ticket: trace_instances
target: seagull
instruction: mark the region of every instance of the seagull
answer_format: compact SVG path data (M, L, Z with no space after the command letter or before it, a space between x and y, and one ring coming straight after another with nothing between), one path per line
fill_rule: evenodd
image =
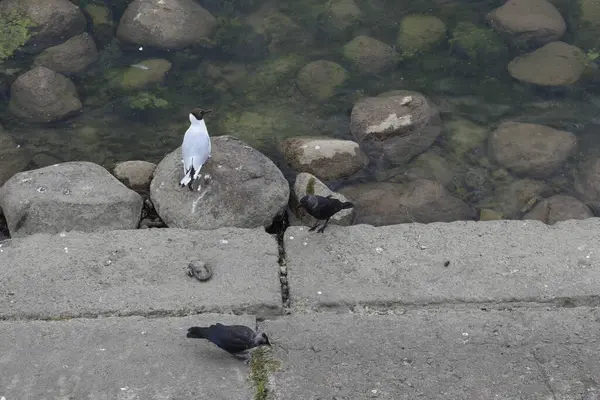
M186 336L187 338L206 339L213 343L220 348L235 356L241 355L251 349L263 345L271 346L267 336L264 332L256 332L247 326L239 325L225 325L217 323L208 327L190 327Z
M183 187L187 185L190 191L193 191L192 185L194 181L198 179L202 167L211 156L211 140L204 120L204 116L212 111L195 108L189 113L190 126L185 133L182 145L182 152L184 175L180 182L180 186ZM205 179L209 179L211 177L206 174Z
M350 202L341 202L340 200L333 198L331 194L325 197L321 196L307 194L300 199L300 206L304 208L307 212L310 215L317 220L316 224L308 230L313 232L319 225L321 220L325 220L325 224L316 232L323 233L331 217L343 209L353 208L354 204Z

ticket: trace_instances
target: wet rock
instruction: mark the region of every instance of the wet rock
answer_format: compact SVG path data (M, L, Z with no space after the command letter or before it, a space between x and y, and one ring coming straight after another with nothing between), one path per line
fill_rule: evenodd
M502 215L501 213L494 210L486 209L481 209L479 215L479 221L485 221L500 220L502 219Z
M410 159L426 150L435 140L441 132L441 121L438 110L426 97L419 93L410 91L396 91L384 93L376 97L369 97L359 100L352 109L351 118L351 133L362 148L372 160L398 165L407 163Z
M50 122L63 119L79 111L83 107L76 91L76 87L70 79L45 67L39 66L19 76L11 86L11 96L9 106L12 113L30 122Z
M100 47L103 47L109 43L110 43L113 38L113 34L115 22L114 23L112 12L106 5L102 4L88 3L82 10L88 15L91 22L91 30Z
M122 229L136 229L140 219L143 199L136 193L127 188L102 167L91 162L68 162L39 169L18 173L8 180L0 190L0 206L4 212L12 237L21 237L37 233L56 233L73 230L87 232L98 232Z
M116 34L119 40L136 45L157 47L162 49L173 50L181 49L193 45L206 44L217 28L217 21L210 13L193 0L133 0L129 5L120 20Z
M501 213L505 219L517 219L526 212L530 210L529 206L542 198L550 196L554 194L552 188L543 182L529 179L523 179L511 182L497 188L496 191L497 196L493 203L493 209Z
M312 43L313 39L309 33L288 16L278 11L271 10L269 6L265 6L247 17L248 24L254 28L256 32L268 39L268 50L270 54L288 54L291 52L298 52Z
M11 136L4 132L0 126L0 187L15 174L24 170L27 166L31 159L31 155L28 150L18 145Z
M68 0L24 0L4 0L0 2L0 13L8 14L14 11L22 13L26 17L30 19L35 23L36 27L32 36L26 44L25 49L33 53L38 53L49 47L57 45L64 42L74 36L84 32L86 25L85 17L80 9L74 4Z
M543 125L513 122L505 122L490 134L489 143L489 153L493 159L517 175L523 175L536 178L545 178L550 176L558 170L576 149L577 145L577 138L573 133L554 129Z
M34 61L34 66L43 66L61 74L75 74L83 72L87 67L98 59L99 55L93 39L87 32L73 37L62 44L48 48L36 57Z
M458 167L452 164L446 159L431 151L427 151L415 157L410 163L407 170L397 179L393 177L386 179L393 182L398 181L402 182L406 180L405 178L412 180L425 179L439 182L445 186L449 185L454 179L458 172Z
M312 174L323 180L334 180L351 176L367 165L368 161L366 156L359 147L357 143L350 141L333 139L325 137L296 137L284 140L281 144L281 149L286 161L291 168L299 172L307 172Z
M308 226L313 226L317 221L307 213L302 207L298 207L299 201L304 195L311 194L325 197L330 195L335 198L343 202L352 201L341 194L331 190L316 177L308 173L304 173L297 174L290 202L290 206L298 220ZM355 209L343 209L332 217L329 224L333 224L345 226L351 225L355 216Z
M406 184L384 183L368 183L342 188L339 192L353 201L356 206L356 215L355 224L369 224L378 226L417 222L417 223L448 222L460 220L473 220L476 215L475 210L463 201L455 197L446 189L440 183L428 180L416 180Z
M148 59L133 65L124 70L117 78L117 85L126 90L139 89L150 86L154 84L160 83L164 80L167 73L171 68L172 64L168 60L162 59Z
M129 188L137 192L148 192L150 188L150 184L157 164L145 161L136 160L134 161L125 161L116 164L113 170L113 175Z
M375 74L381 73L391 69L395 66L398 60L398 53L390 46L376 39L363 35L359 35L343 46L343 55L348 61L352 63L359 72Z
M362 21L363 13L354 0L333 0L328 3L327 10L321 15L322 29L329 37L336 39L346 39L358 25Z
M559 41L550 43L530 53L515 58L508 65L508 71L512 77L522 82L543 86L562 86L574 84L579 81L585 71L587 60L585 53L577 47Z
M445 132L444 136L448 148L456 157L461 158L465 157L467 153L471 151L475 148L483 147L484 143L488 136L489 131L486 127L477 124L467 119L458 117L447 120L444 121L444 128Z
M432 48L443 40L446 34L446 27L443 21L436 17L431 15L413 14L405 16L401 21L397 41L397 46L403 57L410 58L427 51Z
M487 19L490 24L495 30L508 36L516 45L524 47L535 47L547 44L558 40L563 36L566 31L566 23L559 11L550 3L546 0L509 0L503 5L493 10L487 15Z
M298 88L303 95L313 100L322 101L327 99L335 94L336 89L342 86L348 78L348 73L344 68L335 62L324 60L318 60L310 63L303 67L299 72L296 81Z
M525 215L522 219L532 219L541 221L547 224L552 225L560 221L564 221L574 219L581 219L590 218L594 216L591 210L586 204L574 197L565 195L556 195L549 198L539 201L532 210Z
M221 136L212 138L212 157L202 169L202 173L212 176L208 182L201 180L201 190L192 192L187 188L180 188L179 183L183 174L180 148L167 155L157 166L150 188L150 195L159 216L170 227L193 229L215 229L222 227L254 228L269 225L273 219L288 203L290 191L289 186L282 173L266 156L232 136Z

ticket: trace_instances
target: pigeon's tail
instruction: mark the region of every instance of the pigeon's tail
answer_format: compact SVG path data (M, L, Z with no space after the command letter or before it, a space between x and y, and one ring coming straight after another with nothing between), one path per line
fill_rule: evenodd
M188 338L207 339L208 329L207 327L190 327L186 336Z
M343 209L347 209L355 207L354 206L354 204L350 202L344 202L341 204L341 208Z

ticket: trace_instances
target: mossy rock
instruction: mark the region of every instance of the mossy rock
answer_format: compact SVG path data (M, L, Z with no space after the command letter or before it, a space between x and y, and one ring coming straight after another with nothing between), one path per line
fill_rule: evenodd
M499 58L506 57L508 53L508 47L502 40L499 35L489 28L476 25L470 22L459 22L453 30L449 42L453 50L473 60L477 60L489 63L495 61Z
M118 86L125 90L134 90L150 86L162 82L166 74L171 69L171 64L169 61L162 59L149 59L133 65L125 69L118 80Z
M263 98L268 97L268 98L277 97L279 94L286 93L293 88L295 78L299 69L305 61L302 56L293 54L269 59L260 64L254 72L249 74L248 78L245 83L241 83L239 88L250 101L258 101Z
M489 134L489 130L484 127L464 118L455 118L445 122L444 125L446 132L445 137L450 151L459 159L464 157L467 152L476 147L482 147Z
M446 27L443 21L436 17L431 15L417 14L412 14L403 18L400 24L400 28L397 40L397 44L403 57L410 58L415 56L430 49L439 43L445 38L446 32Z
M329 3L326 11L319 16L319 24L324 32L330 37L336 39L348 39L348 35L361 23L364 17L363 13L354 0L332 0Z
M289 53L289 51L296 51L301 48L308 46L312 41L310 34L287 15L277 11L272 11L265 14L257 14L248 18L249 23L255 28L257 32L265 35L269 43L268 47L270 54L278 54Z
M359 35L343 46L343 54L346 59L353 64L359 72L376 74L384 72L393 68L399 60L398 53L390 46L376 39L363 35Z
M348 73L344 68L335 62L324 60L320 60L309 63L299 71L296 81L298 88L303 95L313 100L322 101L334 95L336 89L342 86L348 78Z
M6 14L0 14L0 61L7 59L13 56L15 52L25 44L33 35L33 31L36 26L35 22L23 13L17 10L14 10Z

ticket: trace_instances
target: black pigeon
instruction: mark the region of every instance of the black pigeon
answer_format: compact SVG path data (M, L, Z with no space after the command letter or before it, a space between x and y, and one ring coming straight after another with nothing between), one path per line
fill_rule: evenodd
M311 194L303 196L300 200L300 205L306 210L308 214L317 219L316 223L309 231L315 230L318 226L321 220L325 220L325 224L316 232L323 233L331 217L343 209L353 208L354 204L350 202L341 202L340 200L333 198L331 194L325 197L316 195L309 195Z
M258 346L263 345L271 346L266 334L261 332L256 332L247 326L237 325L231 325L229 326L218 323L207 327L191 327L188 329L187 338L206 339L213 343L217 346L233 355L239 354Z

